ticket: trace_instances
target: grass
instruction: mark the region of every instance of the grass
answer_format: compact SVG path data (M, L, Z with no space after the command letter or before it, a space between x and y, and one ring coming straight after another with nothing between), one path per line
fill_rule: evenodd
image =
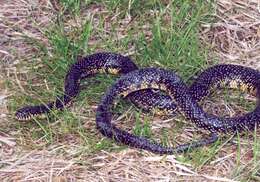
M78 56L84 56L101 51L107 51L116 52L128 55L141 67L161 67L173 70L181 76L185 82L190 83L194 74L213 64L215 60L208 62L211 46L200 40L200 36L202 24L207 24L215 21L211 15L214 11L213 2L184 0L186 1L177 0L170 2L155 0L151 1L123 0L114 0L110 1L102 0L96 1L63 0L56 6L61 7L47 26L38 27L48 45L36 38L27 35L22 38L35 49L33 55L16 65L18 70L27 67L29 71L17 75L17 79L22 83L23 92L12 79L5 82L6 86L15 92L9 102L10 111L14 113L16 109L24 105L34 105L51 101L63 93L63 81L69 66L75 62ZM81 83L86 87L77 98L72 107L61 111L54 111L43 119L37 118L33 122L21 123L15 121L3 127L7 131L13 130L18 131L17 138L18 145L31 150L47 148L56 144L77 146L71 155L82 163L81 158L98 155L103 151L118 154L128 147L119 145L112 141L104 138L95 128L95 109L106 89L115 81L116 77L108 75L100 75L96 77L85 80ZM126 115L118 123L121 128L131 131L135 134L148 137L152 140L158 141L168 146L201 138L203 135L195 131L193 126L181 116L174 117L170 122L165 122L170 118L161 118L126 107L129 103L120 103L114 112ZM233 180L256 180L259 175L259 145L257 139L257 132L237 138L236 152L232 154L236 159L236 168L230 172ZM178 161L192 165L195 171L202 171L213 163L220 164L216 161L233 151L224 148L230 144L220 141L215 144L178 156ZM235 103L235 112L254 109L254 102L245 100L242 95L236 94L233 99L228 91L223 94L216 93L208 101L213 102L213 106L221 106L219 113L229 115L229 110L225 109L229 102ZM253 148L253 157L246 165L242 164L244 151L249 146ZM208 112L216 112L212 106L208 106L207 101L202 103ZM98 13L94 13L96 7L99 7ZM252 141L252 134L254 139L249 145L247 141ZM221 99L215 101L215 97ZM89 11L93 13L85 14Z
M139 57L135 57L140 66L159 66L175 70L185 79L204 67L206 67L205 50L200 49L198 38L198 29L200 22L205 20L208 16L209 4L201 1L193 3L187 1L183 3L177 1L168 6L161 4L152 6L153 10L158 10L158 13L154 15L154 19L148 21L151 27L152 35L151 39L145 39L143 34L137 35L137 38L132 37L133 33L126 34L122 40L117 41L113 41L112 34L103 42L104 46L108 45L112 47L123 49L124 45L129 44L129 40L134 41L138 46L136 51ZM75 62L77 56L82 52L87 49L86 47L89 37L95 32L91 32L92 24L91 19L81 25L81 28L73 28L72 31L65 32L64 18L61 13L57 18L54 26L44 31L52 47L52 57L46 55L43 59L43 67L37 70L32 70L39 74L36 79L42 79L47 81L48 87L53 88L46 92L44 88L40 89L33 86L33 83L29 83L32 90L45 102L62 94L63 90L63 79L69 66ZM80 135L84 135L84 131L77 131L81 126L75 117L71 117L70 110L60 113L55 111L53 112L54 118L61 118L63 121L59 132L65 135L70 132L80 132ZM99 80L100 84L96 87L93 87L81 95L80 98L85 98L84 103L92 93L95 93L99 98L107 86L111 84L112 80L103 77ZM41 121L36 121L37 125L42 129L43 136L48 142L53 142L53 136L54 130L42 124ZM64 8L74 13L73 17L79 13L79 1L63 1ZM123 5L118 11L122 12L124 11L131 12L132 6L136 8L141 5L135 1L130 3L126 10ZM144 16L139 15L138 19L141 24L147 21ZM136 123L135 129L140 131L140 126ZM29 97L29 103L36 99ZM118 26L116 21L111 27ZM109 8L113 8L112 4L108 3ZM37 67L36 63L32 68ZM99 149L103 148L99 145ZM54 121L51 118L50 122ZM47 51L43 50L43 53Z
M147 118L144 118L144 121L141 121L140 114L138 114L140 113L136 114L136 120L133 130L133 132L135 135L147 137L147 138L151 137L151 126ZM143 122L143 127L142 125Z
M190 2L181 3L177 1L167 6L159 2L147 3L146 7L142 9L145 13L150 8L157 13L153 15L153 19L147 19L147 15L135 13L140 11L134 11L141 5L140 2L134 1L132 2L127 2L129 6L117 6L117 11L133 13L139 24L135 29L129 26L125 30L124 36L116 41L113 39L122 32L116 32L119 25L117 21L111 23L111 28L115 33L110 34L102 40L102 49L111 51L110 46L114 52L127 52L126 46L137 45L132 48L136 53L135 60L141 67L154 66L158 66L176 70L185 80L194 73L206 66L205 50L200 49L198 38L198 28L201 22L207 19L210 8L210 4L200 1L190 4ZM100 24L96 30L93 26L93 18L83 21L79 27L72 27L70 31L66 31L66 17L62 11L54 21L54 25L42 30L46 36L51 46L51 54L46 54L46 50L38 43L35 44L39 51L39 55L44 55L41 62L33 62L31 75L32 73L39 83L44 79L47 86L40 87L35 87L33 83L29 81L30 92L40 98L41 102L46 103L51 98L55 98L63 93L63 79L69 66L75 62L78 56L88 54L96 51L90 49L87 43L92 36L96 34L102 34L102 29L105 29L104 25ZM99 76L97 79L98 85L89 86L82 92L77 100L79 105L83 106L83 104L90 105L99 103L96 98L100 98L108 86L116 79L110 76ZM86 132L78 129L83 126L69 109L61 112L54 111L49 118L49 125L59 118L64 121L60 125L59 132L65 135L68 133L79 132L81 136L87 135ZM79 7L80 3L77 1L62 1L65 12L73 13L69 16L76 17L79 13ZM53 142L53 135L56 129L45 126L40 121L36 121L37 125L43 130L43 136L48 141ZM153 36L148 39L144 36L146 32L138 33L141 27L147 24L147 21ZM35 98L30 95L18 105L25 105L28 103L36 104ZM137 121L134 131L141 133L141 129ZM102 2L112 11L114 6L107 2ZM148 127L146 122L144 130L145 135L149 135ZM100 21L104 20L101 14ZM100 46L98 42L96 46Z

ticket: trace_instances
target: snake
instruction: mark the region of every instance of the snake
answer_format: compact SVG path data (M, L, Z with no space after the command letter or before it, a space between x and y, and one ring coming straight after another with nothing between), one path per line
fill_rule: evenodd
M27 106L18 110L15 115L18 120L26 120L38 115L49 112L53 109L62 109L71 102L78 94L80 90L80 80L84 78L92 76L98 73L123 74L105 93L101 100L96 112L96 127L103 135L115 141L132 147L146 150L160 154L172 154L186 151L201 146L207 145L217 141L219 133L234 133L248 130L252 130L259 125L260 117L260 104L258 102L254 110L241 116L231 117L218 117L205 112L198 103L201 99L210 94L211 89L226 87L247 91L251 94L255 95L259 102L260 94L260 75L259 71L244 66L228 64L221 64L210 67L199 74L189 88L177 74L172 71L161 68L138 68L129 57L113 53L96 53L80 60L71 66L65 78L64 95L56 99L56 101L36 106ZM149 110L156 107L169 113L176 112L176 106L184 116L199 128L210 131L210 136L197 141L173 147L166 147L159 143L150 141L148 138L134 135L117 127L112 121L112 109L116 99L121 97L128 98L140 107ZM163 91L166 94L161 94L155 90Z
M102 52L98 53L92 54L85 57L80 57L77 62L71 65L65 77L64 86L64 94L58 97L55 101L44 104L40 104L35 106L26 106L21 108L16 111L15 116L17 120L22 121L31 120L33 117L42 115L50 112L54 109L63 110L65 107L70 106L74 98L79 94L80 90L80 81L84 79L92 77L99 73L102 73L116 75L125 74L138 69L137 65L127 56L124 56L116 53L108 52ZM142 109L147 112L153 110L162 115L166 114L170 114L175 112L177 108L176 106L169 96L163 95L158 93L153 89L149 89L145 90L141 90L134 93L129 94L127 99L134 103L137 107Z

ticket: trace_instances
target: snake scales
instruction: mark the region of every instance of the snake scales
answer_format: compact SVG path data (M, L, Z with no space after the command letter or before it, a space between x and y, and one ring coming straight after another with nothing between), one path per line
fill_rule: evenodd
M168 70L157 68L150 68L138 69L136 65L132 62L130 58L117 54L104 52L94 54L83 58L71 66L65 78L64 95L56 99L56 101L36 106L27 106L18 110L15 115L18 120L26 120L30 119L34 116L49 112L53 109L62 109L70 103L73 98L77 96L80 90L80 80L84 78L92 76L98 73L123 74L104 95L97 109L96 118L96 126L103 135L116 141L130 146L143 149L162 154L169 154L186 151L190 148L201 146L212 143L217 140L219 132L227 133L228 132L239 132L245 130L252 130L259 124L260 118L260 107L259 102L254 110L239 117L225 118L221 118L204 112L197 102L210 93L210 89L228 86L232 88L236 88L255 94L259 101L260 95L260 72L251 68L235 65L217 65L209 68L202 72L189 88L187 87L181 79L174 73ZM111 121L112 116L111 109L117 97L126 97L139 107L148 110L154 109L168 113L173 113L177 108L183 113L185 117L193 122L200 128L210 131L211 134L209 138L203 139L196 142L180 145L174 148L169 147L165 147L157 143L152 142L146 138L131 134L118 128ZM157 89L166 92L166 96L152 90Z

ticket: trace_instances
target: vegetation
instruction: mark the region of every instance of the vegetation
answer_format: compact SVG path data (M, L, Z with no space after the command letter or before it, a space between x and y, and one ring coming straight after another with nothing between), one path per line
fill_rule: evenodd
M31 12L39 13L35 18L28 16L24 21L32 26L31 33L26 33L27 27L19 23L15 25L7 16L3 22L12 27L12 31L20 32L19 39L16 37L9 43L13 49L10 52L11 66L16 68L17 72L9 74L3 85L12 95L8 101L8 108L11 113L22 106L34 104L47 103L63 93L64 77L70 65L77 61L77 58L101 51L115 52L130 56L140 67L163 67L177 72L187 84L191 83L196 73L214 64L219 63L220 57L215 58L218 53L213 53L214 43L221 40L210 41L210 25L219 20L215 16L216 2L202 1L181 0L167 1L158 0L148 1L126 0L100 0L96 1L62 0L48 6L50 2L46 0L45 9L24 3L24 7L32 8ZM168 156L161 157L139 150L131 150L125 146L121 146L110 140L103 137L95 128L95 109L106 89L114 82L117 77L109 75L100 75L82 81L82 91L70 107L62 111L54 111L44 118L36 118L31 122L19 122L11 117L8 123L1 123L1 131L15 137L16 146L26 151L47 150L50 154L62 157L66 166L70 160L72 165L84 167L84 171L74 179L92 179L97 180L97 176L90 174L109 175L101 170L111 166L111 179L119 180L127 176L118 176L109 163L114 164L116 159L125 166L122 170L127 172L127 166L137 170L128 179L144 180L139 176L147 173L149 180L186 179L195 180L200 179L225 181L229 179L245 181L257 181L259 177L259 135L257 131L246 133L235 137L227 136L211 146L200 148L177 156L177 160ZM133 106L129 106L122 100L115 109L115 120L121 128L160 142L167 146L172 146L207 136L180 115L173 117L162 117L149 113L143 113ZM255 105L255 100L250 96L228 90L214 92L201 103L206 111L223 116L232 116L252 110ZM67 169L63 172L55 171L55 175L62 179L69 179L69 174L74 173L72 168ZM176 169L172 174L164 172L172 169L172 164ZM48 172L42 179L53 179ZM131 162L128 157L132 154L136 163ZM40 17L46 17L47 21L36 19ZM3 174L4 178L12 179L9 175ZM1 164L4 170L9 164ZM15 50L15 45L19 45L19 49ZM13 63L15 59L19 59L18 63ZM46 161L41 164L51 165ZM162 166L157 171L156 165ZM20 178L25 179L26 173ZM15 177L19 173L12 173Z

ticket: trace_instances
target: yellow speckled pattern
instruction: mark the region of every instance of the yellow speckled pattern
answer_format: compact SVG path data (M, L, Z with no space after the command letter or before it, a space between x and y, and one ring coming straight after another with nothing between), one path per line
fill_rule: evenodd
M112 138L116 141L130 146L147 150L155 153L168 154L185 151L189 149L209 144L217 140L217 132L231 133L235 133L246 130L253 130L255 126L259 126L260 120L260 105L258 104L255 110L240 117L227 118L223 118L205 113L197 102L204 97L209 94L210 89L214 87L228 87L245 91L252 90L256 90L259 100L260 80L260 74L258 71L245 67L234 65L217 65L202 72L189 88L185 85L177 75L170 71L158 68L147 68L134 71L123 76L107 91L102 99L97 111L96 119L97 127L102 134L107 137ZM179 111L189 120L195 123L200 128L208 130L212 133L209 138L200 140L196 142L180 145L174 148L169 147L165 147L157 143L152 142L145 138L136 136L120 129L116 127L116 125L111 123L111 114L110 107L117 95L122 93L126 96L143 89L159 89L165 91L177 105ZM154 110L160 113L164 112L155 108ZM149 102L142 101L148 106ZM172 108L165 108L165 110L169 110ZM137 85L137 87L132 85Z

